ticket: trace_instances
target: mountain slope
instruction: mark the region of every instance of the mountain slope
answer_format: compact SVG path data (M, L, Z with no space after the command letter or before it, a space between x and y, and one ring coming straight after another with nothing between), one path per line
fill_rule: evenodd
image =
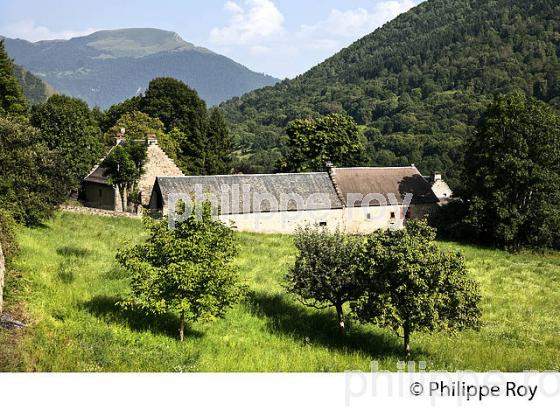
M84 99L92 106L97 105L104 108L143 91L154 77L169 76L182 80L198 91L200 95L210 106L257 88L274 84L277 80L269 76L253 72L230 59L194 45L183 40L176 33L155 29L122 29L116 30L100 31L87 36L64 40L43 41L32 43L22 40L5 38L6 49L15 62L45 80L60 92Z
M29 101L34 104L40 103L45 101L56 92L53 87L38 77L34 75L20 66L15 65L15 75L22 87L24 94Z
M462 143L477 121L481 112L495 93L519 88L560 108L560 3L556 0L429 0L395 19L294 80L285 81L232 100L222 105L247 150L254 153L263 147L268 149L281 143L279 136L288 122L295 118L334 112L346 112L366 127L373 165L407 165L414 162L424 172L443 170L456 187L459 183L459 165L462 155Z

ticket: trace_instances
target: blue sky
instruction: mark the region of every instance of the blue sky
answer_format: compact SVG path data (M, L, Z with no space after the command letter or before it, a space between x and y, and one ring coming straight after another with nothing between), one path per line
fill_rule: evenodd
M175 31L185 40L225 55L256 71L273 75L280 78L293 77L305 71L359 38L424 0L189 0L79 0L0 0L0 34L9 37L33 40L68 38L88 34L96 30L135 27L151 27Z

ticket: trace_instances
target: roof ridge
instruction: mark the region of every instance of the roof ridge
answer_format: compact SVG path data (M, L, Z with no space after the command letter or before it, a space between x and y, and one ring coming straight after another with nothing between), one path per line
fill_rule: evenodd
M343 169L341 170L364 169L417 169L416 166L411 166L391 167L343 167L334 167L332 168L339 170Z
M105 155L99 162L95 164L89 173L82 179L84 180L91 176L97 169L101 167L102 164L105 160L110 154L119 144L120 143L117 143L110 148Z
M227 177L256 177L265 176L269 177L282 176L307 175L323 175L328 176L328 172L306 172L304 173L280 173L268 174L264 173L260 174L231 174L209 175L195 175L173 176L159 176L156 178L204 178Z

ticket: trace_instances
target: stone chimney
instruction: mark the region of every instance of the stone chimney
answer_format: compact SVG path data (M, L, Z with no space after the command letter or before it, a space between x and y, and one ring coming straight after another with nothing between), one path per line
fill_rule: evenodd
M147 133L147 138L148 146L153 145L157 145L157 139L156 134L152 133Z
M119 132L117 132L116 137L116 144L117 146L120 142L124 141L125 137L125 132L126 132L125 128L121 128Z

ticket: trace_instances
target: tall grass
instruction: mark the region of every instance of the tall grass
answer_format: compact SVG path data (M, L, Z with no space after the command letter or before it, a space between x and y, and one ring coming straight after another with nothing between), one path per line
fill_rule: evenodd
M369 370L371 361L377 361L382 369L395 370L400 356L402 340L386 330L351 322L346 337L338 336L335 314L332 310L321 311L305 307L285 292L282 284L285 273L294 260L295 252L290 236L239 233L241 252L236 262L249 289L247 297L221 320L206 324L190 323L184 344L177 340L178 319L172 315L149 316L123 311L115 305L127 289L127 274L114 262L115 251L126 243L142 240L142 224L136 220L61 213L43 228L21 230L19 237L22 251L13 263L7 286L8 310L24 306L29 325L21 334L0 330L0 357L11 357L0 364L0 370L31 371L323 371ZM560 369L560 253L538 255L527 253L513 255L499 251L442 243L445 249L460 249L465 253L471 275L479 281L483 295L483 327L480 332L470 331L454 334L434 333L415 333L412 337L413 359L426 362L428 370L494 370L511 371Z

